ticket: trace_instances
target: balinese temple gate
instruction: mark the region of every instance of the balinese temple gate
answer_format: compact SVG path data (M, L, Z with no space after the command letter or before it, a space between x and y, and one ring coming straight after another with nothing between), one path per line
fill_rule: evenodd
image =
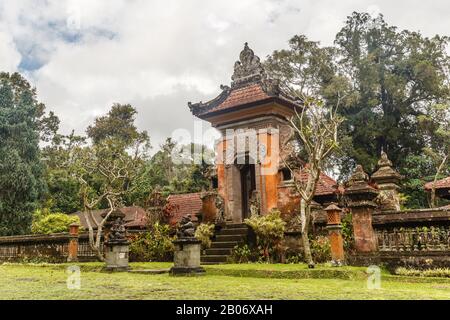
M278 81L268 78L258 56L250 49L246 43L235 66L230 86L221 85L222 92L219 96L207 102L192 103L188 104L192 113L199 118L209 122L222 133L222 137L215 146L218 156L216 160L218 181L218 191L224 200L224 211L226 219L233 222L241 222L250 215L252 205L257 204L261 215L275 208L289 212L293 210L297 199L292 192L292 181L290 171L283 167L282 157L289 152L287 146L292 132L287 120L294 115L296 108L300 108L300 104L282 90ZM331 194L335 190L326 190Z

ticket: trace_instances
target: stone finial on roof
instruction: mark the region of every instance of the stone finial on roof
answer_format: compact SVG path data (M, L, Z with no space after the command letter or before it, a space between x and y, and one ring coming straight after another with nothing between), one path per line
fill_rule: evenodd
M235 62L234 69L234 73L231 77L233 81L232 83L232 87L249 82L260 80L265 77L265 71L263 67L259 57L254 54L253 50L249 48L247 41L244 46L244 47L239 56L240 60Z
M368 184L368 174L364 172L362 165L357 165L357 166L349 181L349 187L345 191L345 196L350 198L349 206L371 206L375 207L376 205L372 201L378 196L378 191Z
M367 182L369 179L367 172L366 174L365 172L362 166L363 165L357 165L355 170L351 177L350 176L350 181L353 185L353 183L362 182Z
M382 151L380 160L378 162L378 170L371 176L372 180L379 184L392 183L396 184L400 181L401 175L392 168L392 163L389 159L387 155L384 151Z
M381 157L379 161L378 160L378 165L379 167L392 166L392 162L389 160L386 152L382 151L381 153Z

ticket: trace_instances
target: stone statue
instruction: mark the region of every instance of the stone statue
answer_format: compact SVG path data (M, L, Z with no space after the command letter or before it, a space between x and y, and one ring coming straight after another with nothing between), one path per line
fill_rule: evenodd
M183 216L181 220L177 231L177 235L178 239L188 238L192 238L195 237L195 227L192 221L190 216Z
M224 222L225 222L224 203L224 201L221 195L217 193L215 201L215 205L217 210L216 217L216 224L218 224Z
M252 195L250 201L250 216L258 216L260 215L261 205L261 201L259 192L257 190L253 190Z
M126 229L124 225L124 222L122 217L118 217L114 222L111 227L109 236L108 241L114 241L112 242L122 241L126 241Z

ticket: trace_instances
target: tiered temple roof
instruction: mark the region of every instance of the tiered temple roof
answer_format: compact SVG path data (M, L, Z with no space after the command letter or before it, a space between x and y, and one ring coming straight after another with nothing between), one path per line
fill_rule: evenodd
M300 106L299 101L291 97L281 89L279 81L273 79L269 79L260 60L249 47L246 42L244 48L240 54L240 60L235 62L231 86L221 85L222 93L215 98L205 103L201 102L193 104L189 102L188 105L192 113L196 116L202 119L206 119L211 116L271 102L275 102L288 108L295 108Z

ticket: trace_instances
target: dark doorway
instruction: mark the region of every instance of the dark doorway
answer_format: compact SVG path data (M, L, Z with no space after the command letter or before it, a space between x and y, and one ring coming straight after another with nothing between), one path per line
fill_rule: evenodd
M255 164L246 164L241 166L240 172L241 174L242 198L242 219L244 220L250 216L250 202L253 192L256 188L255 169Z

